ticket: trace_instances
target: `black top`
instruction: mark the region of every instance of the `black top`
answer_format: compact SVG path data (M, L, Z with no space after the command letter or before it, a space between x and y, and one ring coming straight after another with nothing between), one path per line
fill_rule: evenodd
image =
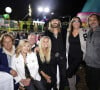
M34 49L39 46L35 43L34 45L35 46L30 49L34 52Z
M37 55L39 66L39 72L42 71L49 75L51 75L51 69L52 65L50 60L50 62L45 62L47 61L43 62L41 61L39 53L37 53Z
M60 56L65 57L66 53L66 49L64 43L65 43L62 36L62 33L58 33L58 37L56 38L53 33L48 30L46 30L45 35L50 37L50 38L52 42L52 49L51 50L54 55L57 53L61 54L60 55Z
M79 36L79 34L75 37L71 34L70 33L69 40L69 55L71 55L73 57L82 57L83 53L82 54L81 48Z
M26 64L24 64L25 72L26 79L27 78L31 78L31 76L28 68Z
M39 66L39 72L42 77L43 78L45 78L41 75L40 71L43 71L44 72L51 77L52 81L53 79L53 73L56 73L52 70L55 68L56 68L55 61L51 58L50 62L45 62L47 61L43 62L41 61L39 53L37 53L37 55Z
M67 71L67 75L69 78L72 77L72 74L73 76L76 72L82 60L83 52L82 54L80 43L79 35L78 34L75 38L72 34L70 34L69 39L69 48L68 61L69 67Z

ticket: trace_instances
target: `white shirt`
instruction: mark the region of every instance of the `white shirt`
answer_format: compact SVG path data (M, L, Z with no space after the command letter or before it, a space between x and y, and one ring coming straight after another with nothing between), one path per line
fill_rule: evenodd
M41 81L39 80L41 80L41 76L40 76L38 71L39 67L36 54L32 52L30 53L28 53L26 59L27 66L29 70L30 74L33 78L35 80ZM12 58L12 60L11 67L16 71L17 71L18 76L16 78L15 76L16 83L20 82L21 79L26 79L25 74L24 61L23 56L20 54L17 58L15 54Z

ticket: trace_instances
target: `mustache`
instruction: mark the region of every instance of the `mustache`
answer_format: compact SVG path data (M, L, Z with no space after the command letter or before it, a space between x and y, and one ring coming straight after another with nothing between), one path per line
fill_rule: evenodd
M93 24L97 24L95 23L91 23L91 25Z
M59 24L57 23L52 23L55 24Z

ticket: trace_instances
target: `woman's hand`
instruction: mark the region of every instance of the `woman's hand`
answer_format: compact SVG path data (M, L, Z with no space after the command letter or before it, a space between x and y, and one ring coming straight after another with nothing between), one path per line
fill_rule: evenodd
M51 77L49 75L45 75L45 79L47 80L47 83L51 83Z
M51 83L51 77L47 74L44 72L42 71L40 72L47 82L47 83Z
M10 72L10 74L14 77L18 76L17 75L17 72L15 70L11 69Z
M30 84L31 79L29 78L25 79L22 79L20 82L25 86L29 86Z

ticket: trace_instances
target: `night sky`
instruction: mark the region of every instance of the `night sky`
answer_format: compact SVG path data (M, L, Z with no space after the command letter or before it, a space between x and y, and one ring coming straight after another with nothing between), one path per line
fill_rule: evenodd
M51 11L52 12L56 13L54 15L59 17L63 16L67 16L68 15L72 17L75 16L79 11L80 13L84 5L87 0L0 0L0 15L5 14L3 13L7 13L5 11L5 7L9 6L10 7L12 8L12 13L10 15L12 20L13 19L18 20L22 20L26 15L28 12L28 6L30 2L32 9L32 17L33 19L39 17L39 12L37 11L37 7L39 6L48 7L46 6L50 7Z

